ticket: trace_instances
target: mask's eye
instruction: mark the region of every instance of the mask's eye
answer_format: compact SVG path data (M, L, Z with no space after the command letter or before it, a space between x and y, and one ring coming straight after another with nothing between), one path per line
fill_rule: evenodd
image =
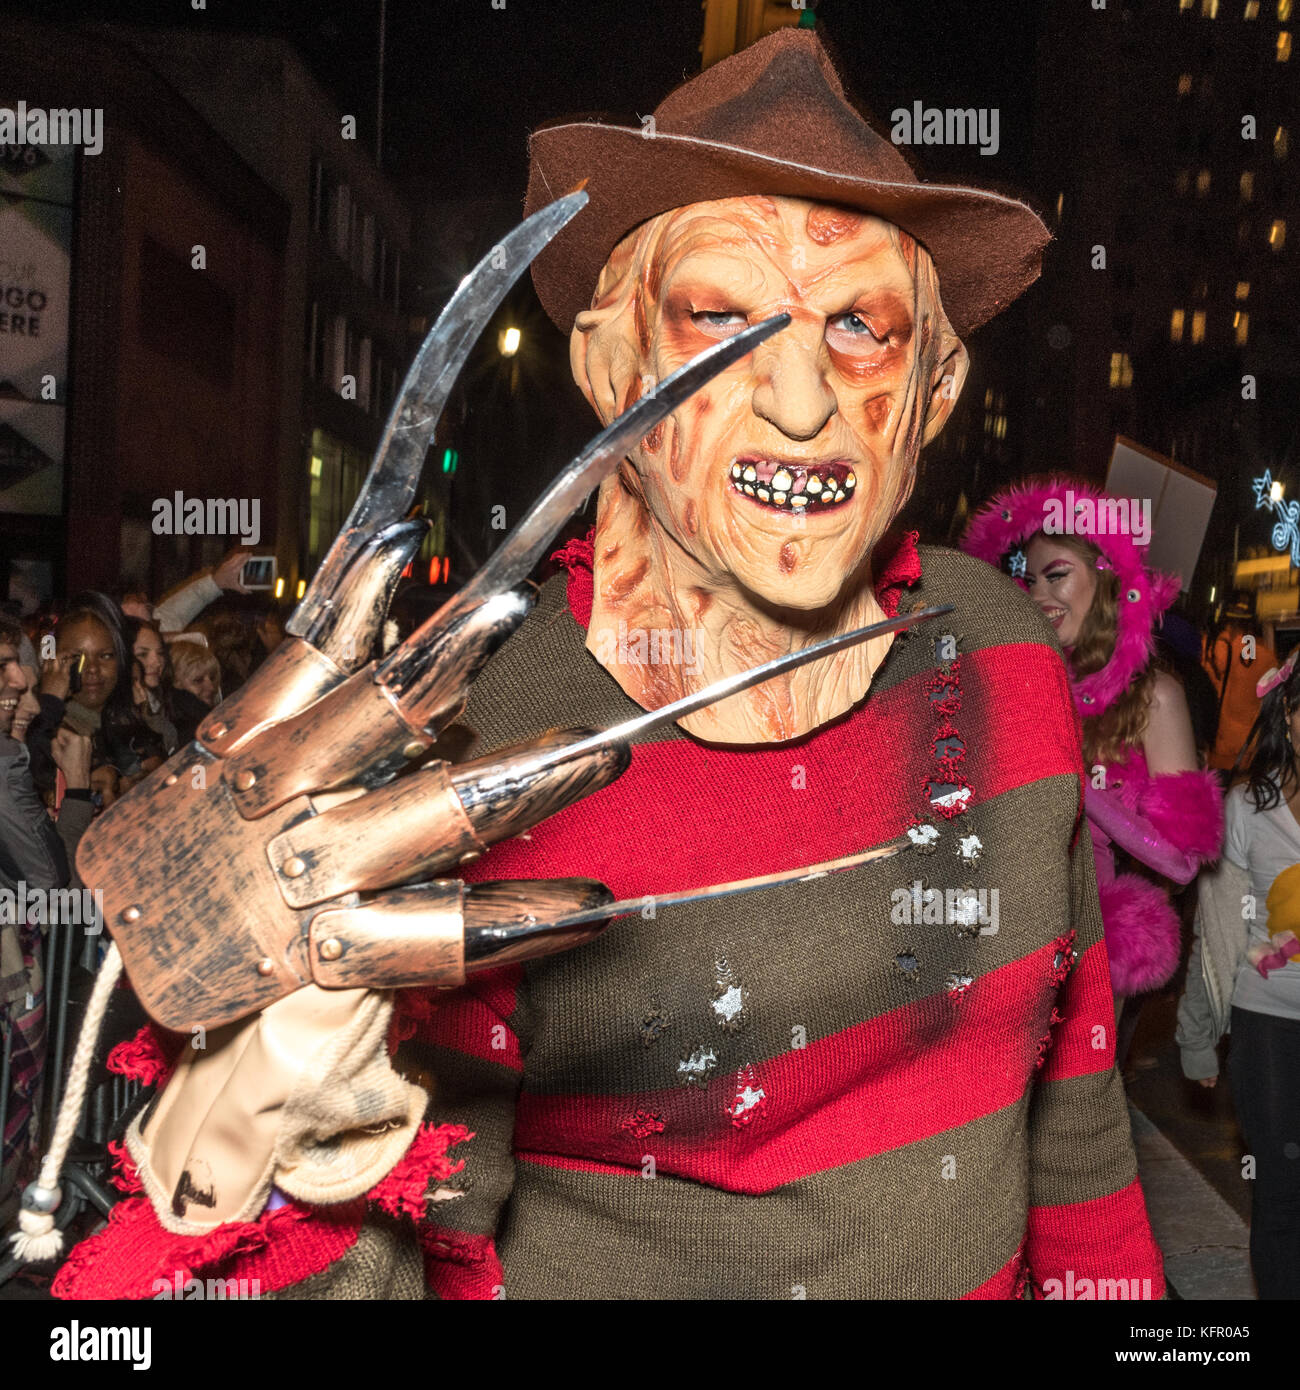
M884 340L877 336L863 319L854 313L846 313L834 317L828 321L828 326L838 332L850 337L859 337L865 341L880 342Z
M691 314L693 324L699 331L712 337L723 338L733 336L744 330L747 325L746 315L737 311L702 311Z

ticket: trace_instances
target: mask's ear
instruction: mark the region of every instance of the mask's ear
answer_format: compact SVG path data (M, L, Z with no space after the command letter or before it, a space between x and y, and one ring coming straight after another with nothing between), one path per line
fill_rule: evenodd
M648 225L628 235L612 252L599 277L592 308L577 314L570 339L570 363L574 380L604 424L609 424L625 407L627 386L641 371L636 350L633 305L637 274Z
M607 424L618 414L616 389L611 374L607 341L612 324L618 315L617 305L605 309L584 311L578 314L570 338L570 362L573 379L603 423Z
M969 356L963 344L953 331L940 305L937 316L940 330L934 365L931 370L930 392L922 443L927 446L939 434L949 418L966 380L970 365Z

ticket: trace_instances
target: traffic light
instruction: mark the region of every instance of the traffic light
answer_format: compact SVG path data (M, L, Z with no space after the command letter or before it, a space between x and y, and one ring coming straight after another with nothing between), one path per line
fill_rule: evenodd
M704 33L700 49L704 69L780 28L793 26L813 27L816 0L704 0Z

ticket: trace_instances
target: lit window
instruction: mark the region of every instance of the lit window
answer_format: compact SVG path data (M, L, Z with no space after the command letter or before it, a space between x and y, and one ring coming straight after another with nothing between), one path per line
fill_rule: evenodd
M1235 298L1239 301L1244 301L1249 297L1250 287L1250 282L1236 282Z
M1063 209L1064 193L1060 192L1056 201L1056 217L1059 223L1063 213Z
M1189 191L1190 185L1190 173L1186 170L1181 170L1176 177L1176 192L1180 195L1184 195Z
M991 387L986 389L984 404L986 409L991 409L993 402L993 392Z
M1208 193L1211 183L1211 175L1209 169L1203 169L1197 173L1196 182L1196 190L1198 196L1203 197Z
M996 415L994 434L998 440L1004 439L1006 435L1007 419L1006 415Z
M1249 313L1242 311L1237 311L1234 315L1235 340L1237 345L1244 345L1248 342L1249 320Z
M1178 82L1178 94L1181 96L1189 94L1192 88L1192 76L1189 72L1180 75Z
M1240 177L1240 196L1242 201L1251 201L1253 197L1253 172L1243 172Z
M1277 18L1279 22L1285 22L1290 19L1292 10L1292 0L1279 0L1277 8Z
M1276 131L1273 140L1273 151L1275 159L1282 160L1287 157L1289 150L1289 139L1285 127L1279 126Z
M1188 11L1192 9L1193 7L1194 0L1179 0L1179 4L1180 12Z
M1288 62L1291 55L1291 36L1289 31L1283 30L1278 33L1276 44L1276 61L1281 62Z
M1202 4L1201 11L1202 17L1213 19L1217 17L1219 6L1219 0L1202 0Z
M1258 16L1260 7L1259 0L1247 0L1244 13L1244 19L1247 21L1255 20Z
M1197 344L1204 342L1206 323L1206 313L1202 310L1195 310L1192 317L1192 343Z
M1132 372L1131 361L1127 353L1119 352L1113 352L1110 358L1110 388L1126 388L1132 385Z
M1172 342L1182 342L1184 333L1185 315L1184 309L1178 308L1172 311L1170 326L1170 337Z
M1273 251L1279 251L1285 246L1286 230L1286 224L1284 219L1274 219L1269 227L1268 242Z

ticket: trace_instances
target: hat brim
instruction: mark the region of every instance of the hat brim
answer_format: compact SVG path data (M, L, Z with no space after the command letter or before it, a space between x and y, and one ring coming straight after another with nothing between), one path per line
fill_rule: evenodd
M808 198L876 215L904 229L926 248L936 265L944 309L956 333L964 337L1018 298L1039 276L1043 251L1052 237L1039 217L1026 203L995 192L957 186L855 178L691 136L660 132L648 137L635 128L582 121L546 127L533 133L526 215L581 184L589 196L588 206L539 256L531 268L539 298L550 317L567 335L578 313L588 308L602 267L619 240L639 224L666 211L694 203L757 194Z

